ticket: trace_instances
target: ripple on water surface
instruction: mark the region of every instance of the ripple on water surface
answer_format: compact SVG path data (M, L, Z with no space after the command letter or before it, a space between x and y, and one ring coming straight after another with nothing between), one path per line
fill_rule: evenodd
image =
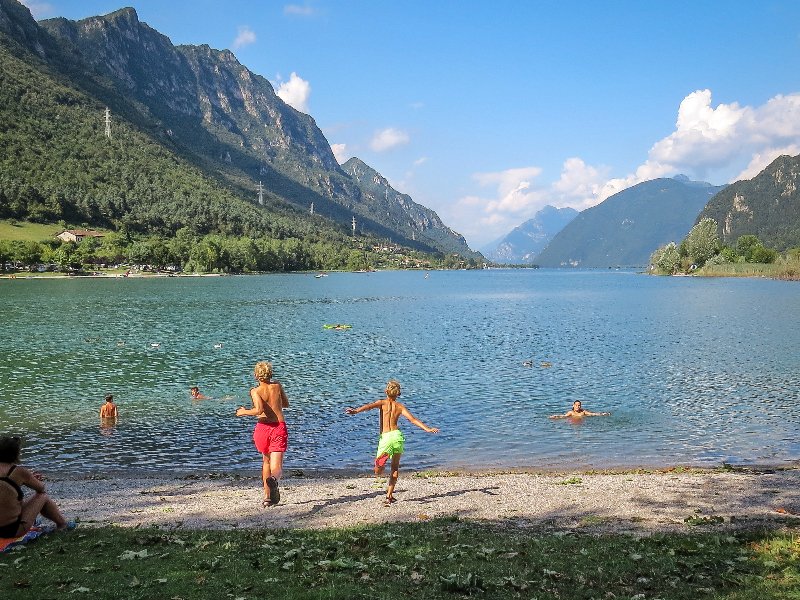
M233 417L237 405L247 404L253 363L271 359L289 395L290 468L369 468L378 433L377 412L346 417L343 408L378 399L389 377L402 381L403 400L417 417L443 431L435 437L405 423L408 451L403 463L409 467L612 466L781 462L797 460L800 326L787 318L800 308L796 285L762 280L704 280L647 277L626 272L522 271L477 272L389 273L238 277L1 282L0 307L0 429L25 435L27 461L73 472L119 469L186 471L257 469L260 461L250 442L252 419ZM590 410L611 410L613 416L573 422L546 418L566 411L577 398ZM100 427L96 413L106 392L116 395L122 416L114 427ZM199 385L210 400L194 402L187 396L190 385ZM350 323L352 330L323 329L325 323Z

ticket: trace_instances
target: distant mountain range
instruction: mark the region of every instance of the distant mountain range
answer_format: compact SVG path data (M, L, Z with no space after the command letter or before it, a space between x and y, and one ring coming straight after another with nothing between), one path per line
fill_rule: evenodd
M536 257L561 230L579 214L574 208L557 208L548 205L536 213L534 217L515 228L511 232L481 249L482 254L491 261L506 264L530 264L536 262Z
M360 233L391 239L397 243L425 251L477 256L461 236L443 224L437 215L386 185L374 183L373 170L354 158L349 172L338 165L329 144L313 119L282 102L266 79L243 66L230 51L201 46L176 46L165 36L141 22L133 8L76 21L59 18L36 22L25 7L14 0L0 0L0 81L3 87L0 111L0 140L4 149L0 179L0 217L60 219L169 235L186 225L203 232L239 233L257 231L285 236L332 230L322 236L347 234L354 216ZM113 136L103 139L103 109L111 108ZM258 183L263 184L262 206L255 202Z
M753 179L735 182L713 197L697 218L711 217L717 221L719 234L725 243L733 245L741 235L749 234L756 235L764 245L782 252L789 248L800 247L800 156L791 157L783 155L775 160Z
M658 247L671 241L680 241L685 237L708 201L724 187L701 182L694 182L681 175L671 179L662 178L641 183L611 196L601 203L580 213L556 235L536 258L536 263L545 267L577 266L582 267L647 266L651 253Z

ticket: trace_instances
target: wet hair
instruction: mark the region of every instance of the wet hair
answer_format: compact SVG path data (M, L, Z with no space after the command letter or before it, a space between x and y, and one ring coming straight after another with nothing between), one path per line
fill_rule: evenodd
M0 439L0 462L9 463L17 463L20 457L21 443L21 438L14 436L2 436Z
M400 395L401 388L399 382L395 380L390 380L386 386L386 394L390 397L396 397Z
M273 372L272 364L269 362L262 361L255 364L254 375L257 380L263 382L268 382L272 378Z
M105 397L105 401L108 402L112 402L113 400L113 395L109 394L108 393Z

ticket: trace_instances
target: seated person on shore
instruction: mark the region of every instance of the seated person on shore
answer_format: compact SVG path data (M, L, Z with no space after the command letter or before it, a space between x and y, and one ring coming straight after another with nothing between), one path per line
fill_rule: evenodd
M552 419L569 418L580 418L588 416L609 416L611 412L592 412L582 408L582 404L580 400L573 402L572 409L561 415L553 415L548 418Z
M101 419L116 419L118 415L118 411L117 406L113 401L113 395L109 394L105 396L105 403L101 406L100 410L99 415Z
M198 386L194 386L190 388L190 394L192 399L200 400L204 399L208 399L208 397L201 393Z
M1 436L0 441L0 538L16 538L25 534L33 525L39 514L54 522L58 530L72 529L76 525L72 522L67 522L54 502L45 492L45 486L38 476L26 468L18 465L20 457L21 442L19 437ZM22 486L32 489L34 494L25 499Z

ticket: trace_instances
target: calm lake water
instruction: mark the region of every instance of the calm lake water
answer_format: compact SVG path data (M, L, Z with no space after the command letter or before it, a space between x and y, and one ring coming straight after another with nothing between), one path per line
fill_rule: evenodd
M233 417L237 405L248 404L254 362L271 359L290 399L288 468L370 469L378 432L377 412L347 417L343 409L380 398L388 378L397 378L403 386L402 399L417 417L443 431L432 436L406 422L406 467L590 467L785 463L800 460L800 410L800 286L796 283L754 279L652 278L627 271L494 270L463 272L384 272L367 274L279 275L204 278L0 280L0 430L25 436L25 463L44 469L76 473L125 470L163 472L254 471L261 465L250 439L254 419ZM612 416L588 418L578 423L546 418L566 411L577 398L590 410L613 412ZM105 393L113 393L122 414L116 427L101 428L97 414ZM187 388L196 384L213 400L190 401ZM325 330L325 323L351 323L346 331Z

